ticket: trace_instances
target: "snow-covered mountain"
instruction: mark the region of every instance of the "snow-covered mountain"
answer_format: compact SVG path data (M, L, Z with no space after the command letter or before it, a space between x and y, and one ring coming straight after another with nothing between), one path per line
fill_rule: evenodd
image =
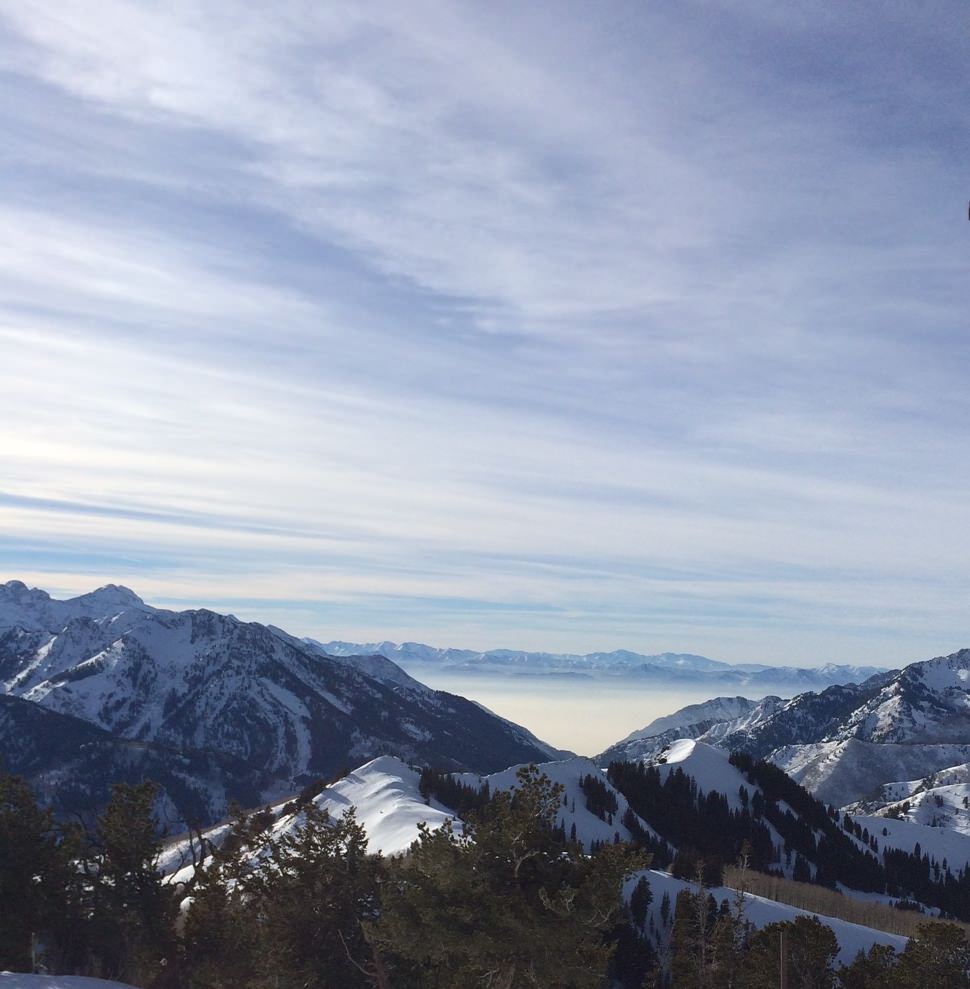
M424 686L382 656L336 658L280 630L205 610L175 612L149 607L130 590L112 586L63 602L15 581L0 586L0 693L92 725L115 737L181 753L207 753L230 758L272 783L273 792L292 791L310 780L384 752L453 769L487 771L560 754L527 732L469 700Z
M654 758L678 739L696 739L714 745L726 736L752 729L778 712L788 702L771 695L758 701L740 697L718 697L706 702L686 706L670 715L659 718L616 743L597 757L597 762L604 766L613 761L634 761Z
M829 664L814 668L757 664L730 664L694 654L669 653L645 654L624 650L583 654L563 654L501 649L482 651L454 648L440 648L414 642L397 643L386 641L362 644L337 641L315 644L331 655L380 654L405 667L417 670L432 666L457 672L502 675L601 677L630 678L653 683L697 684L734 685L751 689L790 686L794 689L806 689L864 680L880 671L876 667Z
M772 697L742 706L736 698L722 698L678 712L669 719L677 733L728 749L737 749L774 762L821 799L838 806L877 799L882 786L901 780L914 780L970 762L970 649L911 665L899 671L878 674L859 684L835 685L818 692L805 692L786 702ZM602 764L612 759L650 758L671 740L662 723L646 727L611 747L598 758Z

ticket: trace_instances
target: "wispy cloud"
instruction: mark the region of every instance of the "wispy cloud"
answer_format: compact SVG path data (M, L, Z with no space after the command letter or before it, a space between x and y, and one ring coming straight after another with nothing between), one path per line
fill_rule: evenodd
M732 659L906 659L962 645L970 547L965 199L963 135L970 116L961 5L941 1L934 17L869 4L808 19L755 4L687 3L676 8L433 4L144 5L103 2L1 3L4 152L0 198L0 566L61 591L121 578L165 602L215 604L322 636L414 637L481 646L701 648Z

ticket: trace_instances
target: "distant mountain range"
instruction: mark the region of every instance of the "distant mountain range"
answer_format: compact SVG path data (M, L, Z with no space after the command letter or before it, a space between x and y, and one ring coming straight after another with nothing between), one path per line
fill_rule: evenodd
M39 790L52 792L64 812L101 804L111 782L150 776L163 784L168 813L174 820L205 822L222 816L230 798L249 804L294 791L312 780L385 753L453 769L488 773L522 761L544 760L561 754L526 731L464 698L426 687L382 656L332 657L319 647L277 629L204 610L176 612L150 607L130 589L113 585L63 602L15 580L0 586L0 757L8 769L28 776Z
M913 820L970 822L963 800L970 792L970 648L953 654L910 665L899 671L878 674L861 683L832 686L818 692L806 692L786 701L772 695L756 702L742 697L723 697L685 708L634 733L603 752L598 761L652 759L676 738L693 738L726 749L743 751L775 763L822 800L840 806L852 804L875 812L909 800ZM913 804L924 807L917 815Z
M803 690L837 684L859 682L884 671L879 667L829 664L817 667L776 666L750 663L730 664L699 655L678 653L642 654L625 650L579 654L564 654L500 649L481 652L455 648L440 648L414 642L396 643L388 641L361 644L340 641L320 642L306 640L333 656L381 655L405 668L418 671L432 667L464 674L634 679L645 683L711 684L713 689L727 685L755 690L760 687L771 689L786 687Z

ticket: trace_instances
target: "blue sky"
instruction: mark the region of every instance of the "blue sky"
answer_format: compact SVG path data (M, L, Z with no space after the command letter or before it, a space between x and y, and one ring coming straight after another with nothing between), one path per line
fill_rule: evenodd
M0 0L0 570L63 595L122 581L160 605L215 607L326 638L404 638L482 648L693 650L732 660L900 663L970 644L970 388L970 224L970 13L962 2L817 4L750 2L619 3L146 3Z

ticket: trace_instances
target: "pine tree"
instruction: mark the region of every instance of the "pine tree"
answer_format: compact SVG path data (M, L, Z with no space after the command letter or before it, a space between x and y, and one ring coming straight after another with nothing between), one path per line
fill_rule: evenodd
M367 855L367 837L352 808L335 820L311 804L306 806L300 826L268 844L268 861L243 884L262 920L266 966L284 982L310 989L351 989L368 985L381 974L384 963L367 934L379 915L378 888L383 872L383 861L378 855Z
M30 971L32 966L32 946L35 937L47 931L54 910L50 886L52 875L57 870L58 844L50 810L40 810L28 785L21 777L0 774L0 970Z
M938 923L928 923L920 926L900 957L897 972L899 986L926 986L935 989L968 989L970 985L970 943L961 928L954 924Z
M163 883L157 867L161 845L153 805L159 787L147 781L137 785L118 784L114 787L111 800L98 822L97 835L99 851L92 915L92 947L104 975L126 981L145 983L156 977L164 965L174 965L176 958L174 924L177 908L175 889Z
M836 983L834 961L838 951L838 943L832 930L814 917L797 916L794 921L770 924L752 935L739 974L738 984L741 989L776 989L780 980L781 937L784 937L786 967L790 989L835 989Z
M897 954L892 947L875 943L867 954L861 951L851 964L842 968L839 973L840 989L885 989L898 984L895 979L898 960Z
M604 938L624 916L619 890L624 876L644 863L623 846L607 845L595 857L584 856L559 838L554 827L562 790L531 766L520 770L515 790L497 793L477 815L470 816L463 835L445 827L433 831L424 826L409 856L391 869L384 890L381 918L372 930L385 949L418 967L417 983L424 989L451 989L456 986L555 987L562 989L600 989L613 948Z

